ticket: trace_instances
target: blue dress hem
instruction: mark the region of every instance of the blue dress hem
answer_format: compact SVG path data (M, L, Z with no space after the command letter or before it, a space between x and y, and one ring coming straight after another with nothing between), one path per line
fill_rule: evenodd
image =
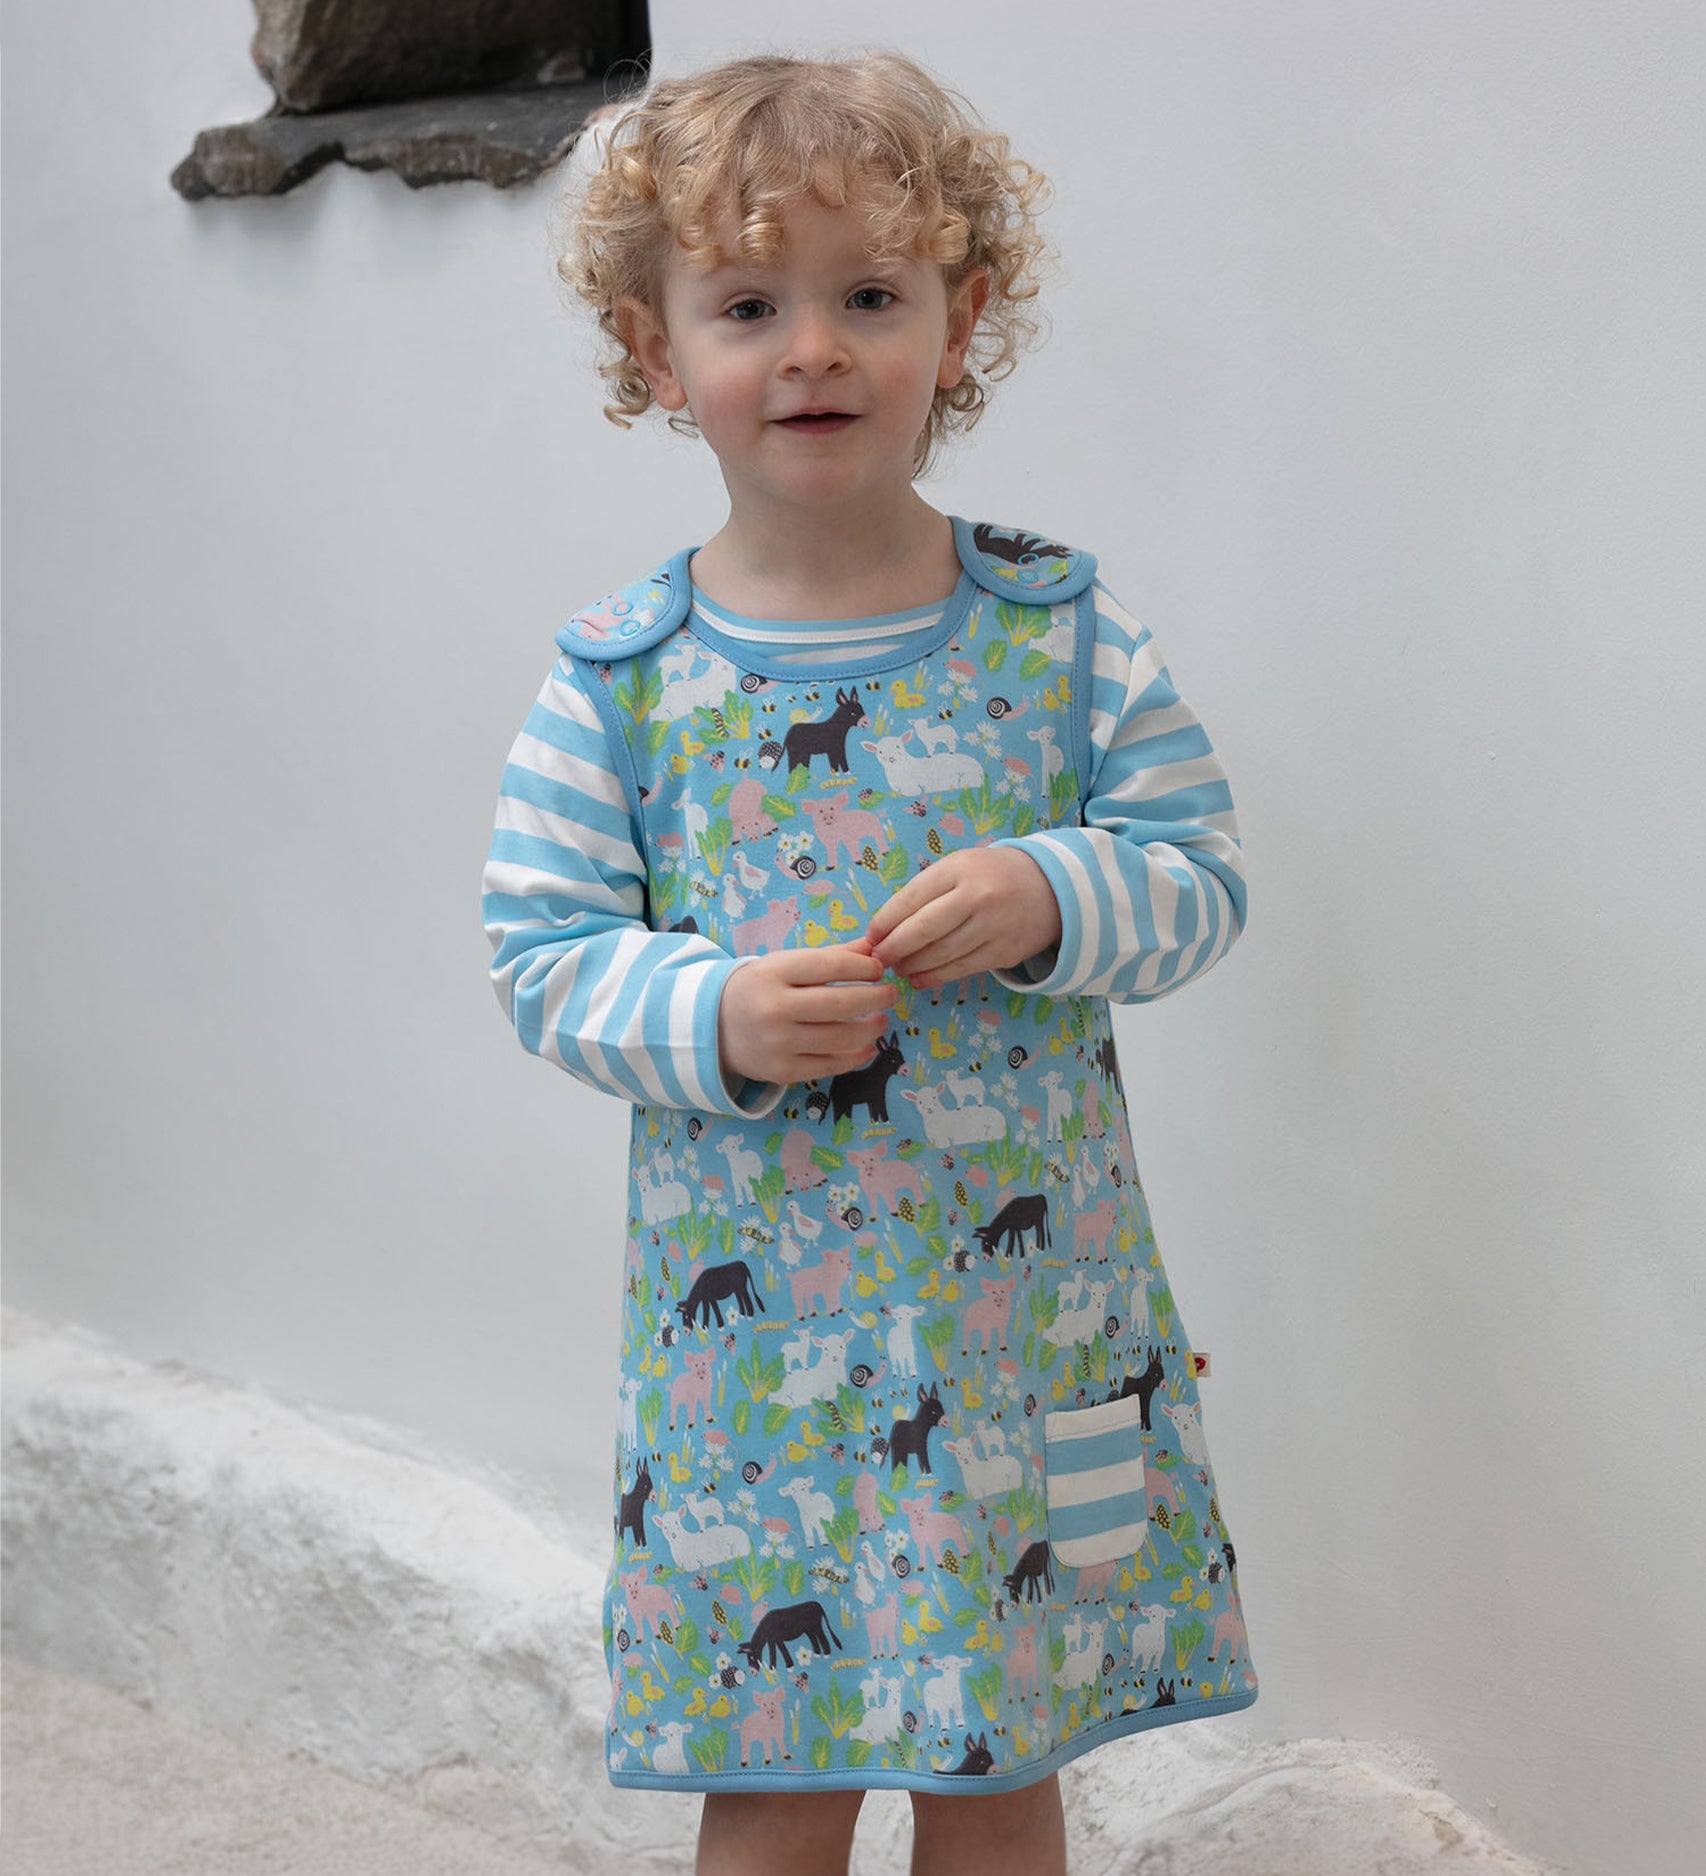
M814 1771L790 1772L747 1767L723 1773L662 1774L644 1769L605 1768L613 1786L693 1791L907 1789L971 1795L1020 1789L1045 1778L1061 1766L1118 1737L1175 1722L1222 1715L1244 1710L1257 1702L1259 1687L1242 1692L1125 1712L1060 1742L1050 1753L1013 1772L973 1776L891 1767L843 1767ZM967 1724L960 1732L982 1731Z

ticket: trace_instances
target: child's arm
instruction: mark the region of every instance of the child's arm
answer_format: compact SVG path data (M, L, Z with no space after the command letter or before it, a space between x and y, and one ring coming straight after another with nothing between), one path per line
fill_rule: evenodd
M866 932L877 959L920 988L985 971L1013 990L1049 995L1100 994L1116 1001L1152 1000L1177 989L1222 957L1243 927L1246 900L1241 848L1225 776L1199 721L1174 689L1152 638L1099 584L1089 712L1091 773L1081 825L1059 827L952 851L913 875L874 915Z
M1247 909L1242 854L1227 778L1200 722L1174 688L1151 633L1122 609L1098 580L1095 585L1096 627L1090 706L1093 769L1081 826L1057 827L990 843L1024 850L1041 867L1058 901L1063 929L1059 943L1013 968L990 973L1006 987L1043 995L1101 994L1115 1001L1149 1001L1178 989L1222 958L1243 928Z
M783 1099L784 1084L724 1077L718 1053L718 1009L725 982L744 963L701 934L652 931L645 919L645 863L601 717L583 682L584 665L564 654L550 673L510 753L501 784L494 834L483 877L483 917L495 953L490 973L496 992L524 1047L595 1087L626 1100L755 1118L770 1113Z

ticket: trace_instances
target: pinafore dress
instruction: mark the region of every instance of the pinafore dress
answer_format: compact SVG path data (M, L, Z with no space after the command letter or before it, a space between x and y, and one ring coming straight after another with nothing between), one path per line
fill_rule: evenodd
M633 1108L611 1556L602 1615L611 1691L605 1764L613 1785L693 1790L1022 1787L1125 1732L1248 1708L1258 1696L1227 1529L1202 1428L1197 1368L1138 1178L1106 998L1026 995L984 975L914 992L902 979L895 1019L869 1069L788 1087L775 1110L753 1119L641 1103ZM1078 821L1088 768L1092 558L1042 539L956 520L965 588L931 649L799 675L690 617L689 551L568 623L557 642L594 669L593 691L643 826L650 926L702 932L737 956L849 939L918 868L954 848Z

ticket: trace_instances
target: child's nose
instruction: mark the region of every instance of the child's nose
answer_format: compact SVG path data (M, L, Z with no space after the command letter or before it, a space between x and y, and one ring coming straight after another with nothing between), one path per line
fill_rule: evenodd
M839 322L827 312L815 309L802 309L790 323L789 340L784 366L788 370L798 370L810 376L819 376L847 362L848 353Z

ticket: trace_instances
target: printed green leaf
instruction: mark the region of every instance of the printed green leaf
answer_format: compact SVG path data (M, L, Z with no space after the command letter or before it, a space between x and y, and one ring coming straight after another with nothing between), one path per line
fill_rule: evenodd
M986 1718L992 1723L996 1721L1005 1685L1005 1678L1002 1668L993 1662L983 1671L966 1675L965 1684L976 1699Z
M824 1527L824 1534L835 1547L835 1554L845 1563L852 1563L852 1550L860 1533L860 1514L850 1505L844 1505Z
M777 1222L781 1200L785 1189L785 1171L780 1165L771 1165L750 1182L750 1193L771 1225Z
M1176 1667L1181 1674L1187 1671L1191 1659L1206 1636L1205 1625L1199 1619L1192 1619L1172 1626L1170 1633Z
M865 1703L862 1694L844 1695L838 1682L831 1680L827 1692L813 1697L812 1712L832 1738L839 1739L864 1717Z
M714 1773L722 1770L726 1759L730 1735L728 1729L716 1728L701 1736L689 1735L685 1743L704 1772Z
M724 815L709 821L698 841L700 851L713 876L720 876L733 835L733 823Z

